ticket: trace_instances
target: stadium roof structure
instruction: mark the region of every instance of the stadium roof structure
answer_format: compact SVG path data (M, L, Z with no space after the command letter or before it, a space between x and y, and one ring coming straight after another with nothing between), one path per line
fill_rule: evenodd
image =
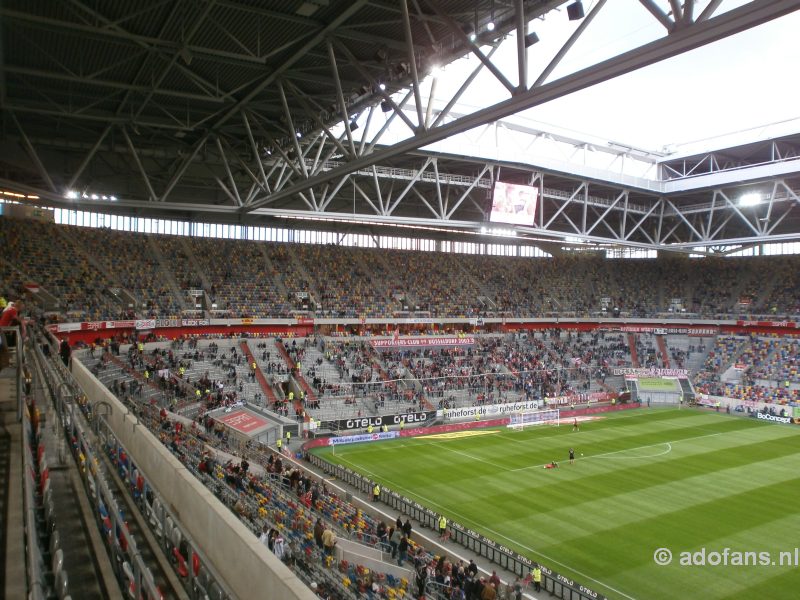
M533 126L516 114L800 10L800 0L751 0L726 10L723 0L637 0L664 32L660 38L560 77L557 67L608 1L542 0L158 0L89 2L85 0L6 0L0 8L0 186L30 195L40 204L92 211L185 220L373 232L399 226L424 228L426 237L471 235L486 227L493 183L499 180L538 186L539 204L533 224L513 227L518 242L570 240L677 251L800 239L800 136L788 135L726 150L677 157ZM527 52L536 41L528 24L556 12L575 21L574 31L542 70L529 73ZM478 65L449 96L436 96L434 70L467 55L478 58ZM503 99L467 109L459 101L480 70L491 73L507 93ZM497 46L506 38L517 40L513 75L492 60Z

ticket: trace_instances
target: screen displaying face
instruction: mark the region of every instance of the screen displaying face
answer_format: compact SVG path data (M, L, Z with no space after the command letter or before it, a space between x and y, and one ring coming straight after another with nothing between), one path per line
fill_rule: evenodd
M538 197L538 189L531 186L496 182L494 186L493 202L489 221L494 222L522 225L533 225Z

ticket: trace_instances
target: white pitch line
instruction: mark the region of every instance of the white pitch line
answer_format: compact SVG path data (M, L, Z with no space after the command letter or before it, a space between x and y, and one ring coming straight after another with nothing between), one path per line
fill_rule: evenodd
M454 515L460 519L462 523L470 523L493 534L495 536L509 541L526 550L533 553L549 562L560 566L567 569L585 579L593 582L613 592L630 600L636 600L635 598L605 583L571 567L537 550L503 534L471 519L460 513L442 505L431 499L414 492L398 484L364 468L362 466L350 463L355 468L370 475L376 479L380 478L395 489L405 491L411 496L415 496L431 506L443 509L449 514Z
M615 451L599 454L575 458L575 460L586 460L596 458L602 458L625 452L659 446L666 444L671 444L680 442L712 437L732 432L718 432L716 433L703 435L675 440L668 442L663 442ZM537 465L535 465L509 470L511 472L515 472L538 468L543 468L545 464L550 464L548 463ZM643 458L653 458L651 457L640 457Z
M476 461L482 462L495 468L501 470L507 470L506 468L490 461L468 453L450 448L443 444L439 442L433 442L428 445L432 445L443 448L443 449L460 455Z
M664 445L667 447L664 451L654 454L643 456L613 456L597 455L593 457L595 458L618 460L647 459L659 457L667 454L672 451L672 447L670 442L667 442L660 445Z

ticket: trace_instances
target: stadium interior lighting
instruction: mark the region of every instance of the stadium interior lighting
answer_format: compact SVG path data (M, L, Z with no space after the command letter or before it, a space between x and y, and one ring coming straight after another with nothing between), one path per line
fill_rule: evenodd
M351 132L357 130L359 126L355 117L349 123L349 125Z
M303 137L302 136L302 133L299 131L296 132L296 137L299 138Z
M516 237L517 233L515 229L499 228L489 228L482 226L480 231L482 235L487 235L501 237Z
M475 42L477 38L477 34L473 31L469 34L469 39L471 42Z
M761 202L762 198L760 193L755 192L743 194L740 198L739 201L740 206L753 206L757 205Z
M379 89L382 91L385 91L386 89L386 85L384 83L380 83L379 85Z
M493 21L489 21L486 26L487 30L491 32L492 31L494 31L495 27L495 25Z
M577 0L572 4L567 7L567 11L569 20L579 20L584 18L585 14L583 6L581 0Z
M381 102L381 108L382 112L386 113L391 111L392 110L392 106L390 102L387 100L385 100Z
M530 32L524 37L525 47L527 48L539 42L539 38L536 32Z
M72 190L70 190L66 192L65 197L68 199L76 199L80 196L79 195L78 193Z
M97 194L92 194L91 197L92 200L98 200L99 198Z

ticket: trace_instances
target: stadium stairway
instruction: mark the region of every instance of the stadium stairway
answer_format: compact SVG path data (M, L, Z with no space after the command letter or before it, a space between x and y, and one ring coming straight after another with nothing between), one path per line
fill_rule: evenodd
M4 572L0 580L5 583L0 589L0 596L7 598L26 598L26 578L22 483L23 479L22 456L22 426L17 420L17 383L15 367L13 361L11 366L4 368L0 372L0 483L0 512L4 517L0 522L0 560L4 566Z
M664 368L670 368L670 362L669 353L665 339L665 335L655 335L656 339L658 348L661 354L662 361Z
M264 258L264 263L266 267L265 272L269 274L280 273L270 258L265 244L258 244L257 246L260 250ZM276 287L283 298L287 298L289 294L288 290L284 284L282 277L278 276L270 278L270 282Z
M634 333L628 333L628 344L631 356L631 363L634 368L638 368L640 366L639 362L638 355L636 348L636 338Z
M212 287L212 283L207 274L197 259L193 251L192 246L189 242L188 238L182 236L178 236L179 242L194 272L199 275L202 284L205 292L209 293Z
M311 387L306 381L299 369L294 376L297 383L302 389L307 399L311 401L316 401L316 395ZM276 340L276 346L280 355L282 356L291 373L297 367L289 355L282 341L280 340ZM302 413L304 409L299 400L295 400L295 409L299 411L298 414Z
M268 400L269 406L273 406L277 399L273 390L266 379L261 368L257 364L256 360L251 351L246 341L241 341L240 347L246 359L248 365L256 364L256 378L258 381L261 389Z
M159 266L163 281L166 282L174 295L174 298L182 311L187 309L186 301L178 283L167 259L161 251L153 236L145 236L147 241L147 246L151 254L156 260Z

